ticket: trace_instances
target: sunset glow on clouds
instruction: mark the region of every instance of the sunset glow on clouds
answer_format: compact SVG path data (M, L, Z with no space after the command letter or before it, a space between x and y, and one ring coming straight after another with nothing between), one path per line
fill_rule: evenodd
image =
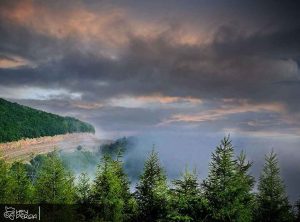
M17 56L11 57L2 57L2 59L0 55L0 68L4 69L17 68L27 66L32 66L34 65L30 62L20 57L15 57Z
M251 112L255 113L264 112L269 112L282 113L285 111L284 107L280 104L249 104L245 102L241 103L239 103L234 106L223 105L217 109L209 110L205 111L201 113L197 113L193 115L177 114L171 117L167 122L175 122L179 121L188 122L195 122L212 121L228 117L226 116L237 114Z
M186 5L169 5L174 11L168 11L165 4L161 8L156 4L138 4L104 1L86 3L82 1L75 1L71 4L67 1L56 2L24 0L26 1L4 1L0 9L1 23L1 33L0 76L3 86L1 95L11 99L34 100L67 100L72 106L81 110L101 109L108 107L135 109L165 110L166 112L154 125L162 125L177 122L193 123L207 121L216 121L236 115L252 113L275 113L286 119L298 118L296 114L299 110L298 98L300 77L297 53L294 42L288 39L289 33L298 34L296 26L286 27L291 17L285 17L284 10L274 5L269 7L281 13L282 19L258 13L250 22L240 13L232 13L233 8L218 2L206 3L192 2ZM236 3L231 3L246 14L251 14L251 10ZM290 126L295 128L295 121L286 121L285 129ZM266 5L257 3L257 7L269 10ZM255 120L257 126L262 126L264 121ZM275 25L261 29L273 21ZM232 106L227 102L232 99ZM279 41L288 43L277 44ZM185 15L180 18L176 15Z
M186 97L180 97L162 96L158 94L156 95L143 96L133 97L126 97L114 98L109 101L109 104L113 106L118 106L122 107L135 108L141 107L147 108L145 107L152 108L150 107L156 108L169 107L182 105L187 106L197 106L202 103L201 99L192 98Z
M121 0L87 1L5 0L0 2L0 96L19 103L58 114L75 116L94 124L101 138L129 135L142 135L154 132L162 141L166 134L176 137L185 134L186 138L197 137L209 138L230 133L236 136L237 140L253 141L264 136L269 138L263 142L268 148L277 146L278 141L288 141L292 148L300 147L299 137L300 129L300 47L299 6L292 3L281 4L275 1L206 1L199 0L177 1L143 1ZM287 145L278 145L278 151L285 149Z

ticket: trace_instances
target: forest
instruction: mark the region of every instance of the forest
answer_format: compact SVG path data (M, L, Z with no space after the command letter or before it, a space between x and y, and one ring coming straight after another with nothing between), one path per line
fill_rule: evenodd
M65 165L57 150L47 154L34 156L29 163L14 162L9 164L2 157L0 161L0 204L43 204L65 206L68 210L64 209L63 214L66 218L60 217L60 221L110 221L114 222L139 221L181 222L186 221L233 222L293 222L300 221L300 201L294 204L289 202L285 189L284 183L280 176L280 171L277 155L273 152L266 154L264 166L258 181L249 173L253 163L248 161L244 152L236 156L231 139L225 136L212 154L207 178L200 182L196 170L183 169L182 176L170 182L159 159L158 153L153 149L146 160L138 181L134 188L124 170L124 164L122 146L125 142L121 140L113 145L115 152L104 152L99 159L95 177L91 178L86 171L77 176ZM116 150L116 144L121 146Z
M58 115L53 114L38 110L15 103L10 102L0 98L0 116L6 118L0 118L0 142L7 142L19 140L25 138L35 138L45 136L52 136L62 134L78 132L89 132L93 133L96 131L92 125L71 117L62 117Z

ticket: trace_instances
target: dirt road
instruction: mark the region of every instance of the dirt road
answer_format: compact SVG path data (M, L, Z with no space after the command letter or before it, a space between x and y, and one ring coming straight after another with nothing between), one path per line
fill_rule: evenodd
M0 156L8 161L23 160L27 160L33 155L45 153L52 151L55 149L62 150L70 151L76 149L80 145L86 149L98 149L100 145L107 141L97 139L95 135L87 133L75 133L71 134L59 135L51 137L51 136L32 139L26 139L13 142L5 143L0 143Z

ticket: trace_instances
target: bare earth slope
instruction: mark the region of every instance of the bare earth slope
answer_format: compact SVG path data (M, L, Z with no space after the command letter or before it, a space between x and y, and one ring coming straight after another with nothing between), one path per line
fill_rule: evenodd
M11 161L19 160L21 161L30 159L31 155L41 154L53 151L55 148L59 150L74 150L77 146L81 145L86 149L96 149L102 144L107 141L97 139L94 134L86 133L72 133L74 134L69 134L53 136L49 136L45 137L30 139L25 139L13 142L5 143L0 143L0 156L4 157L6 160Z

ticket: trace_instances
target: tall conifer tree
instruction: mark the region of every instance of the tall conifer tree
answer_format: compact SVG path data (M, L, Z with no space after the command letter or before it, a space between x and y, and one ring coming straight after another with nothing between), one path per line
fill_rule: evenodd
M78 182L76 186L76 198L77 198L76 202L82 204L86 204L90 203L91 199L91 188L90 179L87 173L84 172L83 174L82 172L78 178Z
M99 206L97 214L100 220L117 222L126 221L131 217L129 210L132 203L133 198L131 196L129 188L129 182L126 175L123 171L122 163L119 159L113 160L110 156L106 155L102 159L100 164L99 164L93 188L93 203Z
M157 151L156 153L153 149L145 163L143 172L141 176L140 175L140 180L136 187L136 197L138 205L139 215L139 221L146 221L144 222L152 221L156 221L165 219L167 215L168 195L168 189L166 180L166 176L163 169L160 164Z
M249 167L245 165L245 163L241 162L234 158L234 150L229 136L223 139L212 155L208 177L203 183L204 193L208 202L209 214L209 221L237 221L235 222L251 221L251 213L247 211L251 208L251 201L249 198L253 182L250 179L247 174Z
M259 180L258 189L257 202L258 206L257 213L257 221L270 222L279 222L292 221L291 207L289 204L287 196L285 192L285 188L282 180L280 176L280 169L279 169L277 156L273 151L265 157L265 164Z

